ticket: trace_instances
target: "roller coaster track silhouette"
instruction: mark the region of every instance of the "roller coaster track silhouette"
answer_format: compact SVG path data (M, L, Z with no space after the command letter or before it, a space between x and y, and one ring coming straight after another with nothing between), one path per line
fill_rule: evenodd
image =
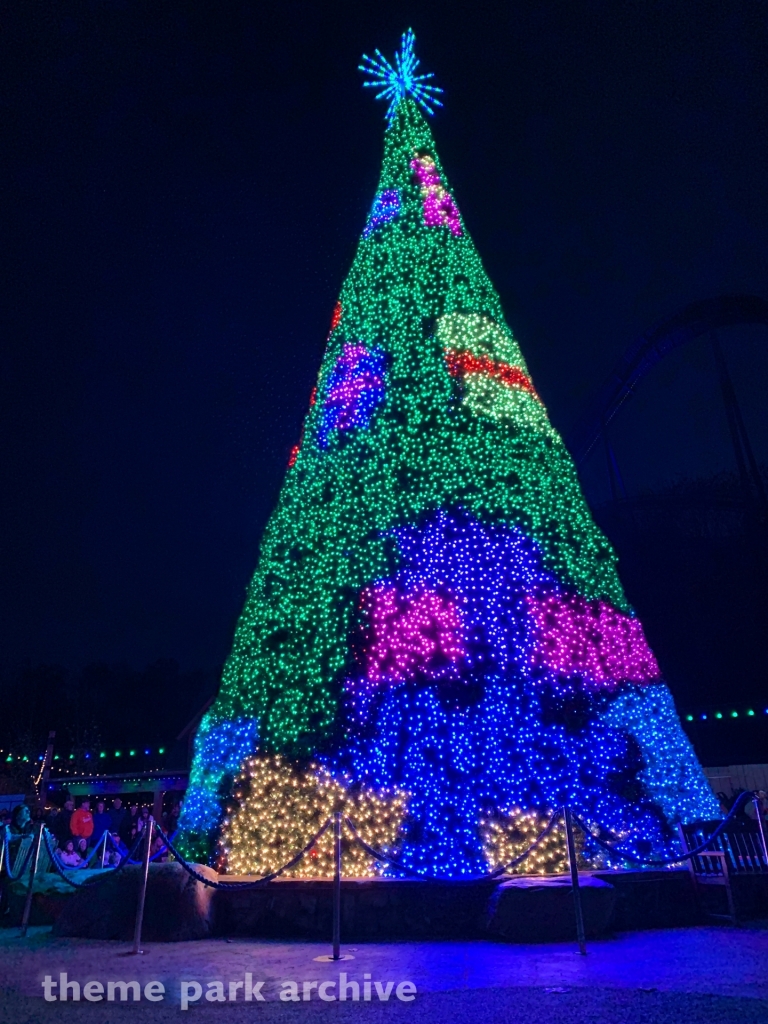
M602 438L605 449L612 492L615 500L623 486L606 429L632 397L644 376L670 352L703 335L709 335L712 341L717 370L742 490L747 504L758 510L759 518L765 520L768 507L763 478L754 456L717 334L718 329L751 324L768 325L768 301L757 296L737 295L706 300L691 304L676 314L657 323L631 344L589 404L585 414L567 438L568 447L578 466L584 465Z

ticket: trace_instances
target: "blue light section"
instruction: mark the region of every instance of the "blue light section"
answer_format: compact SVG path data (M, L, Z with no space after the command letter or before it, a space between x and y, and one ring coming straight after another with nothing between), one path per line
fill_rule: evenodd
M654 685L641 689L632 689L617 697L601 718L607 726L624 730L632 736L640 746L645 764L638 776L652 800L661 807L669 821L686 823L700 819L715 819L721 817L720 809L707 780L698 762L691 744L681 727L671 694L665 685Z
M211 843L221 818L224 803L230 792L232 778L246 758L255 752L258 735L257 719L240 718L215 724L209 713L202 720L196 737L195 753L179 826L182 836L182 853L206 860L210 852Z
M418 75L415 73L420 64L414 53L415 34L410 28L401 38L401 50L395 54L395 67L391 65L377 48L373 59L364 53L359 69L372 80L363 83L364 87L380 89L375 99L390 100L386 116L390 123L399 104L406 96L411 95L427 114L434 115L434 107L441 107L443 103L436 97L444 91L428 82L435 76L431 73Z
M494 673L503 672L513 666L527 664L534 642L533 622L526 610L525 595L558 588L556 578L542 568L541 555L536 545L518 529L504 524L484 524L466 512L458 510L450 514L442 511L436 513L419 528L406 527L394 532L406 566L401 575L406 587L423 578L433 585L443 586L461 597L464 616L469 625L468 645L471 651L468 661L470 672L491 664Z
M502 524L484 524L464 511L440 512L419 524L394 531L402 561L395 579L407 588L421 582L448 590L458 600L466 624L468 656L461 670L466 692L424 681L365 688L358 679L348 681L349 749L329 767L350 772L353 778L377 788L397 786L410 792L402 861L424 876L464 877L487 872L478 827L479 820L490 811L513 807L548 809L567 803L584 817L621 835L632 834L622 848L642 858L677 853L674 823L719 815L717 805L677 718L671 696L663 684L641 687L623 683L615 693L576 694L567 678L531 670L532 631L524 595L557 589L557 579L543 568L539 550L521 531Z
M521 806L525 808L554 808L566 802L580 814L621 834L631 832L635 840L623 849L647 857L652 850L661 856L674 852L674 834L656 806L635 782L639 763L627 734L595 718L575 733L560 724L543 724L543 709L537 695L508 679L487 686L479 704L462 710L445 710L434 690L391 690L380 707L373 736L362 737L339 767L348 766L355 778L377 787L397 785L411 792L401 860L424 876L447 877L473 876L487 871L477 824L487 810Z
M363 238L368 238L372 233L393 220L399 215L401 207L400 194L398 190L385 190L377 195L363 233Z
M366 428L375 409L385 399L385 382L386 354L380 346L369 349L361 343L346 343L326 383L324 406L318 441L321 448L327 447L331 434L336 431Z

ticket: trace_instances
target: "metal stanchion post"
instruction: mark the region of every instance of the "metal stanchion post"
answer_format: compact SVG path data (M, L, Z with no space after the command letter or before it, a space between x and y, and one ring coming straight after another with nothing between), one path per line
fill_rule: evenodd
M105 830L102 836L101 843L102 847L101 858L101 868L104 868L107 844L107 830Z
M765 861L765 865L768 866L768 841L766 835L766 827L765 822L762 816L762 809L759 798L756 793L753 797L753 805L755 809L756 816L763 849L763 854Z
M342 955L340 951L341 897L341 841L342 811L336 811L333 818L334 826L333 832L334 844L334 869L333 892L333 934L332 939L333 949L332 954L316 957L315 961L326 962L354 959L350 954Z
M34 884L38 865L40 851L44 826L44 822L39 822L38 827L37 834L34 841L34 852L32 858L30 874L29 886L26 897L23 913L20 932L20 936L26 937L32 905Z
M142 864L142 871L135 925L133 947L129 955L135 955L143 953L141 946L141 939L148 875L152 835L155 820L150 816L146 828L146 839Z
M333 904L333 960L340 960L341 877L341 811L336 811L334 817L334 881Z
M7 830L5 825L0 832L0 874L2 874L2 870L5 858L7 839Z
M565 823L568 855L572 885L576 923L577 938L581 955L587 955L579 879L574 839L573 834L573 826L570 808L566 805L563 809Z

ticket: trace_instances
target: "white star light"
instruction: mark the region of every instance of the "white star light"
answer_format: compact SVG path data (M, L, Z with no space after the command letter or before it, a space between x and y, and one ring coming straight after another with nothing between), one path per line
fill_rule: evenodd
M363 83L365 87L377 88L381 90L375 98L389 100L389 105L386 116L391 123L398 105L407 95L411 95L429 115L435 114L433 108L443 105L437 97L444 90L431 84L426 84L433 74L414 74L420 63L414 52L415 34L410 28L402 37L400 51L395 54L395 68L391 65L377 48L374 59L364 53L359 69L372 79Z

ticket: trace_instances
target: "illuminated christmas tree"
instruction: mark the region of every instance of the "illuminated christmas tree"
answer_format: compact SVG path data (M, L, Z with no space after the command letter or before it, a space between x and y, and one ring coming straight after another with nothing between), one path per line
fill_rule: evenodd
M378 52L361 67L389 105L381 177L353 264L337 302L319 380L275 510L267 526L217 700L201 723L182 824L187 853L207 857L219 840L237 870L267 871L290 859L340 800L371 842L398 850L402 861L425 875L463 876L486 872L500 843L488 821L507 822L567 803L596 823L632 837L627 846L645 854L674 849L674 823L718 815L718 807L680 725L670 693L619 582L614 551L590 517L570 455L554 430L457 207L424 115L439 104L438 91L417 69L410 31L392 68ZM355 874L378 870L355 859ZM319 873L310 861L295 873Z

